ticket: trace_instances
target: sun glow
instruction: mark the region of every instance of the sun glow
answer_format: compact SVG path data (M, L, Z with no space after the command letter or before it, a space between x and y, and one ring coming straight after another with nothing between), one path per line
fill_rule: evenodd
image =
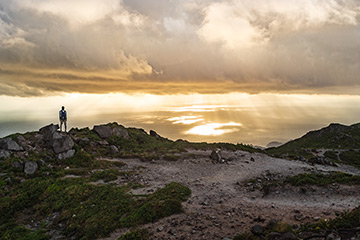
M228 123L210 123L194 127L186 132L186 134L196 135L209 136L218 136L227 133L233 132L239 129L233 127L240 127L243 125L239 123L230 122ZM232 127L233 128L228 128L228 127Z

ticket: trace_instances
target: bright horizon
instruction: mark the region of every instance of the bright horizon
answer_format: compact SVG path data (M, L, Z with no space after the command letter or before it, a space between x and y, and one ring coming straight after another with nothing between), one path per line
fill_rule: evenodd
M33 131L46 124L58 122L57 115L61 106L65 105L69 115L69 127L82 127L115 121L128 127L140 127L146 130L152 129L173 140L183 138L192 141L209 141L239 142L264 146L271 141L285 142L334 122L349 124L358 122L360 98L360 3L356 0L302 0L176 0L170 1L148 0L0 0L0 137L16 132Z
M10 97L0 96L1 102L12 101L11 105L2 105L0 123L0 137L13 133L38 130L42 126L52 123L58 123L58 112L61 106L65 106L69 116L68 127L89 127L110 122L117 122L127 127L136 127L143 128L147 131L154 130L163 136L173 140L184 139L191 141L222 142L242 143L265 146L272 141L286 142L303 135L308 131L324 127L331 123L335 122L349 125L358 122L360 96L346 95L341 96L327 95L310 95L258 94L247 94L231 93L207 95L202 94L184 95L162 95L140 94L133 95L121 94L68 94L61 96L35 97L31 98Z

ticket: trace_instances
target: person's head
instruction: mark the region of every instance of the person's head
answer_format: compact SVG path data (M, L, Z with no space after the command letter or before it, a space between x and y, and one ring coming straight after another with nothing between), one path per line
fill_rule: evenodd
M63 110L66 108L63 106L60 108Z

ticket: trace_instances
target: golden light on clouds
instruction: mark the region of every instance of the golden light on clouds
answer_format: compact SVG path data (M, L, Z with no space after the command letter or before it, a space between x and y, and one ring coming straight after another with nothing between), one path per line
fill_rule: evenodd
M209 123L202 125L196 126L185 132L187 134L195 135L208 136L217 136L222 135L226 133L232 133L230 132L238 131L238 128L233 128L234 127L240 127L243 125L239 123L230 122L228 123ZM228 128L231 127L233 127L232 128Z

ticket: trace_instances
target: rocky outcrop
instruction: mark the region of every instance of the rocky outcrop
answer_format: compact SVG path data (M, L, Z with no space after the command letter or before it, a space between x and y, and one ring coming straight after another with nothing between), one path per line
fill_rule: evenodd
M129 139L130 137L128 131L121 126L117 125L112 127L113 126L107 125L96 125L95 127L94 125L93 131L97 134L102 138L104 139L108 138L112 136L123 137L121 138Z
M30 175L34 174L38 168L38 164L36 162L28 161L26 163L25 161L24 169L24 173Z
M98 134L101 138L108 138L112 136L112 128L110 126L104 125L96 125L98 126L94 126L93 131Z
M56 132L57 134L57 129L59 129L59 125L58 124L54 125L55 124L52 124L48 125L44 127L39 130L40 134L42 134L45 140L51 140L55 137L53 136Z
M114 154L119 153L119 150L116 146L112 145L110 147L110 154Z
M51 144L52 144L53 149L55 153L59 153L66 152L70 150L74 147L74 143L71 137L67 135L63 136L60 137L62 138L57 138L53 140Z
M51 146L52 148L56 154L61 153L67 152L73 148L74 146L74 142L70 136L65 133L60 133L56 130L60 127L57 125L51 124L49 125L44 127L40 129L40 132L43 136L44 140L45 140L47 145Z
M63 152L58 154L58 159L61 160L73 157L75 153L75 150L73 149L68 150L67 152Z
M158 133L153 130L149 130L151 131L149 132L150 136L158 138L161 137Z
M20 145L10 138L7 138L0 140L0 149L12 151L22 151L23 149Z
M131 138L130 137L128 131L124 129L120 128L114 128L112 131L112 135L120 137L127 139Z
M11 152L6 150L0 149L0 159L3 158L9 158L11 154Z

